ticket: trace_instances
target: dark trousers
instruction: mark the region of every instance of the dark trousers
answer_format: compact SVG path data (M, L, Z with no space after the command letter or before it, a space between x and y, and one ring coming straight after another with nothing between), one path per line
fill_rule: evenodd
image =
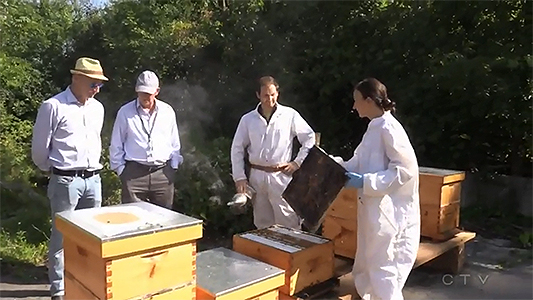
M136 162L128 161L120 177L122 184L122 203L130 203L138 201L146 201L165 208L171 209L173 204L175 171L168 163L163 167L149 167Z

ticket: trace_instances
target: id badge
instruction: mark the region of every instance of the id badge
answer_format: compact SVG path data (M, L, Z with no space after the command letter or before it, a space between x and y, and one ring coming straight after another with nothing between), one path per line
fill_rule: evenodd
M154 162L153 151L153 145L152 141L150 141L148 142L147 157L147 162Z

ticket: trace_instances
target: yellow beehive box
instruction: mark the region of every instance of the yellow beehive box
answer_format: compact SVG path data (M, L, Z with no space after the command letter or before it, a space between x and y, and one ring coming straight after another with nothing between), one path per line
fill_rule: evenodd
M197 300L227 300L240 299L245 300L249 299L258 300L277 300L279 296L279 288L285 284L285 271L281 269L231 250L223 248L216 248L198 253L197 260L197 288L196 290Z
M64 212L56 214L56 225L64 238L65 278L65 295L67 299L139 299L152 296L154 300L170 298L191 299L195 297L194 289L196 285L196 240L202 237L202 221L146 202L126 204Z
M187 283L180 287L176 287L162 290L156 293L144 295L141 297L137 297L129 298L129 300L143 300L147 299L154 300L165 300L188 299L195 299L195 285L191 283ZM69 286L68 287L68 296L65 297L68 299L98 300L103 299L98 297L86 288L79 282L72 277L72 275L65 271L65 287Z
M292 229L277 225L268 228L256 230L240 234L233 235L233 250L248 256L285 270L285 283L280 289L281 293L292 296L307 287L326 281L334 276L334 255L333 242L323 237L298 230Z
M459 224L461 185L465 178L465 172L460 171L423 167L419 167L419 185L421 216L421 235L427 237L437 240L443 240L452 237Z
M357 210L358 194L357 189L353 188L342 188L341 190L326 212L326 215L336 217L342 219L352 220L356 220L357 216Z
M322 232L322 236L323 236L334 241L334 250L335 254L347 258L354 259L357 247L357 219L344 219L329 215L326 215L323 225Z
M357 245L357 210L358 196L357 189L351 188L343 188L339 193L327 211L322 227L322 236L323 236L334 241L334 251L336 255L342 256L347 258L354 259Z

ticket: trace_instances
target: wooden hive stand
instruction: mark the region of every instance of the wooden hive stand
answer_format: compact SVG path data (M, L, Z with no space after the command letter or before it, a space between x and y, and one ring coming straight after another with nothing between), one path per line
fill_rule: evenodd
M334 277L334 257L333 242L330 240L317 235L276 225L271 227L252 231L234 235L233 240L233 250L271 265L279 268L285 270L285 283L280 289L281 297L287 296L292 297L306 289L328 281Z
M454 236L445 241L436 241L429 239L422 239L420 244L415 263L413 269L423 265L440 270L446 273L457 274L460 272L463 267L466 257L465 244L475 238L476 233L472 232L464 231L456 229L454 235Z
M194 299L196 283L196 240L202 237L202 221L146 202L139 202L127 204L63 212L56 215L56 226L64 236L65 299L150 299L154 300L175 299Z

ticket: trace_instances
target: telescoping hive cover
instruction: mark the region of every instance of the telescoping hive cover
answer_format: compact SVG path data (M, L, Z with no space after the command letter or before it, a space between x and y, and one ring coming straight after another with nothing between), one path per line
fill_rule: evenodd
M283 193L285 199L303 220L303 225L311 232L316 232L321 224L326 212L345 184L347 178L345 169L326 154L321 148L314 146L309 152L306 158L299 169L294 173L291 181Z

